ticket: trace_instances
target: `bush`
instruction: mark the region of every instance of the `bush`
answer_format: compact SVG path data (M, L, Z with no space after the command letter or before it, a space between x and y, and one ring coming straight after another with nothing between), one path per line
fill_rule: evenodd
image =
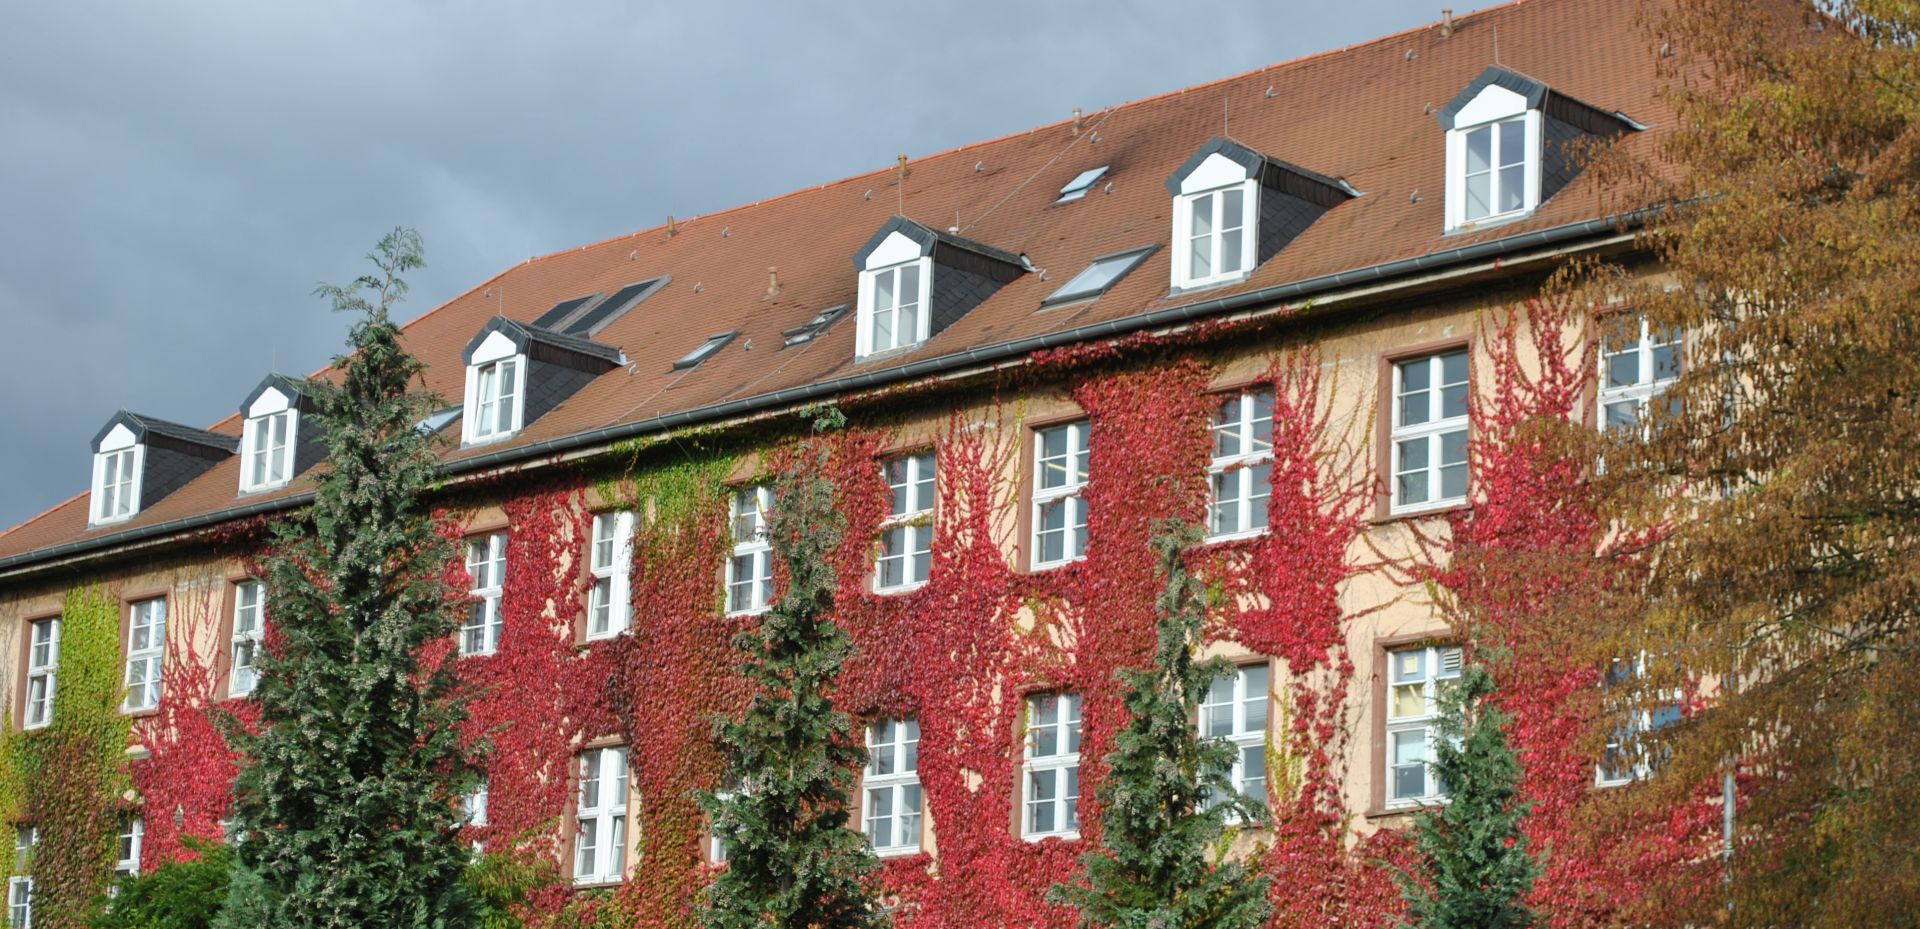
M224 845L189 839L183 840L189 848L199 853L198 860L169 862L144 875L121 878L116 885L116 894L104 912L93 921L94 929L206 929L218 914L227 896L233 857L230 849Z

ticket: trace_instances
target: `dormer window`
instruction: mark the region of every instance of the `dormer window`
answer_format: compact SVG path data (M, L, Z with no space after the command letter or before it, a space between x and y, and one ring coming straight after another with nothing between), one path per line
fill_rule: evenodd
M465 421L469 424L468 442L480 442L506 437L520 428L518 399L521 393L521 374L525 366L518 355L497 361L475 366L470 369L470 414Z
M1343 182L1274 158L1222 138L1214 138L1192 155L1165 183L1174 200L1172 214L1172 285L1176 292L1241 280L1309 228L1324 213L1358 194Z
M862 284L867 309L862 319L867 337L864 354L873 354L906 347L922 341L927 337L926 288L931 279L929 259L916 260L871 272Z
M1497 65L1489 67L1436 115L1446 133L1445 230L1451 232L1525 216L1549 199L1582 171L1580 140L1585 137L1608 138L1643 127L1619 113L1605 111L1559 93L1539 81Z
M265 378L238 409L245 419L239 445L241 457L239 488L243 494L280 488L324 457L324 447L318 437L302 437L299 430L302 412L311 412L311 407L300 382L275 373Z
M94 506L92 522L97 525L129 519L138 511L138 478L141 471L140 458L143 449L137 445L96 455L93 494Z
M577 336L522 323L505 317L493 317L470 342L463 355L467 368L464 401L461 411L463 444L476 445L510 438L601 375L628 361L620 349Z
M242 446L246 460L243 464L243 490L256 490L283 485L290 478L291 454L292 411L288 410L249 419L245 426L245 435Z

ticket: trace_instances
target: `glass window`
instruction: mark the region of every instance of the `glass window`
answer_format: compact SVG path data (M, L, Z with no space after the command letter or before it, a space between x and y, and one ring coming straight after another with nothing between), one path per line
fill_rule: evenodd
M1089 476L1090 424L1085 420L1040 429L1035 432L1035 464L1032 503L1032 566L1037 569L1057 566L1084 557L1088 539L1087 505L1084 496Z
M1469 222L1520 211L1525 208L1526 122L1525 118L1515 118L1473 128L1465 132L1464 219Z
M291 478L292 451L293 411L287 410L249 419L245 427L246 451L243 469L245 491L280 486Z
M1052 836L1077 837L1079 822L1079 774L1081 731L1081 697L1076 694L1049 693L1030 696L1027 701L1027 736L1025 752L1025 777L1023 835L1030 840Z
M1210 470L1209 538L1224 539L1257 534L1268 529L1268 504L1271 494L1273 394L1263 389L1230 395L1219 402L1213 421L1213 447Z
M1394 364L1392 439L1392 509L1402 511L1465 501L1468 483L1469 387L1468 351L1464 349L1400 361Z
M33 882L30 877L19 876L9 878L8 889L8 925L14 929L31 929L32 919Z
M1680 377L1682 361L1682 341L1677 334L1653 328L1647 319L1639 318L1629 330L1631 341L1623 345L1602 347L1600 362L1599 419L1602 429L1629 431L1644 428L1649 408Z
M1386 729L1386 799L1389 806L1416 804L1445 798L1447 790L1431 769L1432 747L1438 736L1434 727L1439 713L1439 701L1444 687L1458 679L1461 671L1462 653L1458 646L1431 646L1392 650L1387 655L1389 666Z
M592 640L609 638L629 629L631 615L630 590L633 514L627 510L595 514L592 521L588 558L591 583L589 590L586 638Z
M1101 166L1080 172L1062 188L1056 203L1069 202L1083 198L1091 189L1108 171L1108 166Z
M935 494L935 452L929 451L890 459L884 463L883 470L890 489L888 515L882 525L880 553L876 569L875 589L883 592L909 589L926 582L930 575L931 551L934 530L933 513Z
M1182 237L1186 258L1186 278L1178 284L1183 286L1230 278L1238 275L1248 269L1250 246L1249 211L1250 185L1240 185L1188 197L1188 225Z
M257 683L257 659L263 646L264 636L264 585L258 580L248 580L236 584L234 590L234 607L230 645L231 659L229 685L229 696L241 696L251 693Z
M1609 735L1596 770L1595 784L1604 787L1619 786L1651 776L1663 752L1659 747L1648 745L1647 735L1678 723L1683 715L1682 695L1678 691L1666 690L1651 693L1639 683L1647 677L1650 658L1643 653L1632 660L1618 659L1613 661L1605 678L1609 700L1617 716L1617 724Z
M1235 747L1235 759L1230 774L1234 789L1262 808L1266 803L1266 752L1269 711L1269 665L1263 663L1238 667L1233 673L1214 680L1199 708L1199 728L1201 737L1225 739ZM1213 797L1210 806L1223 802L1225 797Z
M871 309L868 353L882 352L915 344L922 339L922 283L923 269L921 260L907 263L873 272Z
M115 875L119 877L135 876L139 873L144 837L144 819L136 814L122 818L118 839Z
M30 622L27 670L27 688L23 719L23 729L35 729L46 726L51 720L58 668L61 622L58 616Z
M625 872L628 777L628 755L625 746L588 750L580 756L579 789L576 809L575 862L575 882L579 884L609 883L621 880Z
M520 360L517 356L478 366L475 377L474 416L471 427L471 438L478 439L503 436L518 430L518 404Z
M469 540L466 566L471 580L469 611L461 630L459 649L461 655L490 655L497 649L503 622L501 607L504 585L507 534L493 533Z
M138 503L135 483L140 447L136 446L98 455L96 481L94 491L94 523L130 518L136 512Z
M1096 258L1084 269L1042 301L1043 305L1051 305L1094 297L1104 293L1154 252L1157 247L1146 247Z
M734 545L726 572L726 609L731 616L762 612L772 603L772 548L768 530L768 520L772 502L771 488L763 485L739 489L733 494L730 513L730 529Z
M923 797L917 770L919 723L913 719L886 719L867 725L866 742L870 758L863 777L862 819L864 831L877 854L885 856L917 853L920 849Z
M471 791L462 797L460 805L463 816L463 824L475 827L484 827L488 825L489 781L483 777L478 785Z
M163 598L155 598L130 604L124 683L126 690L123 709L130 712L148 711L157 708L161 695L164 658L167 601Z

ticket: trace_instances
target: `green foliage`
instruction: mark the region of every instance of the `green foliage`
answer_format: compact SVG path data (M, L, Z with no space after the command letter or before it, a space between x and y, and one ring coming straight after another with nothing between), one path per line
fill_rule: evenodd
M520 914L531 902L535 891L561 884L562 878L558 864L550 857L510 852L487 852L470 863L463 876L463 882L481 908L480 929L523 929L526 925Z
M1496 687L1490 669L1476 661L1464 669L1460 679L1443 694L1434 750L1436 776L1450 791L1447 804L1418 814L1413 831L1422 873L1401 875L1402 892L1409 905L1412 925L1427 929L1523 929L1534 924L1534 915L1524 901L1540 868L1529 852L1522 827L1530 806L1518 799L1519 762L1506 737L1507 714L1489 700Z
M836 579L830 560L845 534L845 518L835 509L824 448L810 439L777 480L769 531L788 570L787 589L759 624L741 632L735 643L747 656L743 671L754 692L743 718L721 723L718 732L730 779L739 788L725 795L703 794L700 799L728 848L728 866L708 888L699 916L707 929L880 929L890 920L874 905L870 878L878 864L862 835L848 828L854 772L866 757L849 716L834 707L831 694L852 648L850 637L831 619Z
M406 292L399 275L421 265L418 235L396 229L370 257L379 272L344 287L321 286L337 311L362 314L350 331L351 354L334 360L339 382L308 383L330 464L317 478L316 498L304 519L276 524L266 578L268 611L280 641L262 661L260 682L253 694L265 728L257 738L230 726L230 736L248 759L235 785L235 814L243 840L236 852L247 879L235 878L225 927L440 927L476 925L476 905L461 880L471 853L458 836L457 798L478 782L472 761L460 744L461 698L450 649L429 665L422 650L445 649L458 626L458 595L447 583L457 553L423 497L441 473L429 439L414 428L436 400L411 390L424 365L405 351L388 309Z
M1055 884L1049 899L1076 907L1082 926L1134 929L1252 929L1264 923L1272 908L1266 897L1270 878L1253 876L1242 862L1217 861L1229 812L1253 820L1261 815L1261 805L1235 792L1229 779L1234 750L1222 740L1200 738L1192 719L1211 682L1231 671L1224 659L1196 662L1193 653L1201 646L1206 609L1205 589L1187 570L1183 552L1201 538L1194 528L1176 522L1156 533L1153 544L1165 585L1158 602L1157 648L1153 667L1122 670L1129 720L1106 759L1110 771L1099 787L1102 815L1101 849L1082 854L1080 882ZM1223 798L1210 807L1209 797Z
M110 906L92 920L92 929L204 929L213 921L226 897L233 865L233 853L227 846L186 838L182 841L200 856L195 859L167 862L145 874L122 878Z

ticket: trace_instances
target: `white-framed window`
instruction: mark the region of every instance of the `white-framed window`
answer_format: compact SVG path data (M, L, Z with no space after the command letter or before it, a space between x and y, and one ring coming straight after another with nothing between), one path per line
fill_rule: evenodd
M1079 826L1079 774L1081 735L1081 696L1073 693L1032 694L1027 700L1027 733L1024 768L1024 807L1021 832L1028 841L1049 837L1077 838Z
M889 459L884 463L883 470L890 489L888 514L882 525L880 553L876 567L875 589L879 592L889 592L910 589L926 582L930 575L936 476L936 458L933 450Z
M1215 540L1245 537L1265 532L1269 524L1268 506L1271 495L1273 394L1266 390L1253 390L1230 395L1220 401L1213 420L1213 450L1209 468L1210 496L1208 536Z
M1603 346L1600 359L1599 421L1603 429L1629 431L1642 428L1651 404L1679 379L1682 363L1682 340L1677 334L1653 328L1649 320L1643 317L1637 320L1634 340L1621 346Z
M1175 287L1188 288L1237 279L1246 275L1255 264L1255 217L1257 213L1257 186L1254 180L1249 180L1226 187L1182 196L1175 201Z
M121 521L135 516L139 507L140 476L145 445L132 445L112 451L104 451L96 455L92 497L93 505L91 522L96 525Z
M1487 222L1523 216L1540 203L1543 119L1541 111L1528 108L1526 96L1497 85L1488 85L1456 113L1446 137L1446 231L1451 231Z
M1441 645L1398 649L1387 652L1389 670L1386 728L1386 802L1389 807L1433 802L1445 798L1447 791L1432 769L1434 743L1440 737L1435 729L1443 689L1459 679L1463 654L1458 646Z
M134 814L122 818L119 829L115 873L116 877L130 877L139 874L145 832L144 819L140 815Z
M524 356L516 355L469 367L468 410L465 422L466 439L469 443L488 441L513 434L521 428L522 405L521 401L524 391L526 362Z
M1392 445L1392 510L1398 513L1464 502L1468 491L1469 363L1466 347L1435 354L1401 360L1393 363Z
M726 863L729 857L729 844L726 838L716 829L709 827L708 852L711 863L718 865ZM730 775L721 789L715 792L716 799L727 801L739 796L744 792L740 777Z
M1266 777L1266 750L1268 729L1270 667L1265 663L1244 665L1213 681L1198 710L1199 731L1203 738L1224 739L1234 746L1236 754L1230 775L1233 788L1263 808L1267 802ZM1214 797L1209 805L1216 805L1226 798Z
M242 491L255 491L282 486L291 479L297 411L288 409L246 419L243 429Z
M726 612L730 615L754 614L765 610L772 602L773 577L772 546L768 531L768 521L772 503L772 489L764 484L735 490L731 498L729 523L732 542L732 552L726 567Z
M167 600L161 597L134 602L130 605L124 682L126 690L123 709L129 712L147 711L157 708L161 696L165 648Z
M590 585L585 636L589 641L610 638L628 630L631 620L630 594L634 514L628 510L594 514L592 519L589 557Z
M930 258L919 258L866 272L861 275L861 315L862 355L870 355L914 345L928 338L930 325L929 298L932 269Z
M475 787L461 798L462 825L476 827L488 826L489 782L484 776Z
M10 877L8 884L8 926L12 929L31 929L32 921L33 881L31 877L23 876Z
M1607 686L1628 691L1630 704L1621 711L1616 727L1610 732L1595 771L1595 785L1599 787L1616 787L1650 777L1657 761L1658 750L1649 748L1643 740L1646 734L1677 724L1684 716L1681 695L1675 691L1661 691L1651 701L1643 700L1633 683L1647 676L1649 657L1643 653L1631 660L1614 659L1604 679Z
M1041 570L1084 558L1088 540L1088 513L1084 493L1089 478L1090 422L1082 420L1038 429L1035 436L1035 465L1032 498L1032 567Z
M231 660L228 692L230 696L243 696L252 692L258 680L257 663L264 641L264 585L259 580L246 580L235 584L230 650Z
M576 884L614 883L624 878L628 795L628 750L624 745L589 750L580 754L579 779L576 818L574 879Z
M23 729L37 729L46 726L51 721L57 682L60 645L61 620L58 616L32 621L29 626L26 697L22 723Z
M459 655L491 655L498 647L503 621L502 613L507 537L506 533L493 533L468 540L467 568L472 584L470 591L471 602L460 633Z
M862 814L863 829L876 854L883 857L917 853L921 846L923 796L917 770L918 745L920 734L918 720L909 718L876 720L867 726L866 741L869 757L863 779Z

